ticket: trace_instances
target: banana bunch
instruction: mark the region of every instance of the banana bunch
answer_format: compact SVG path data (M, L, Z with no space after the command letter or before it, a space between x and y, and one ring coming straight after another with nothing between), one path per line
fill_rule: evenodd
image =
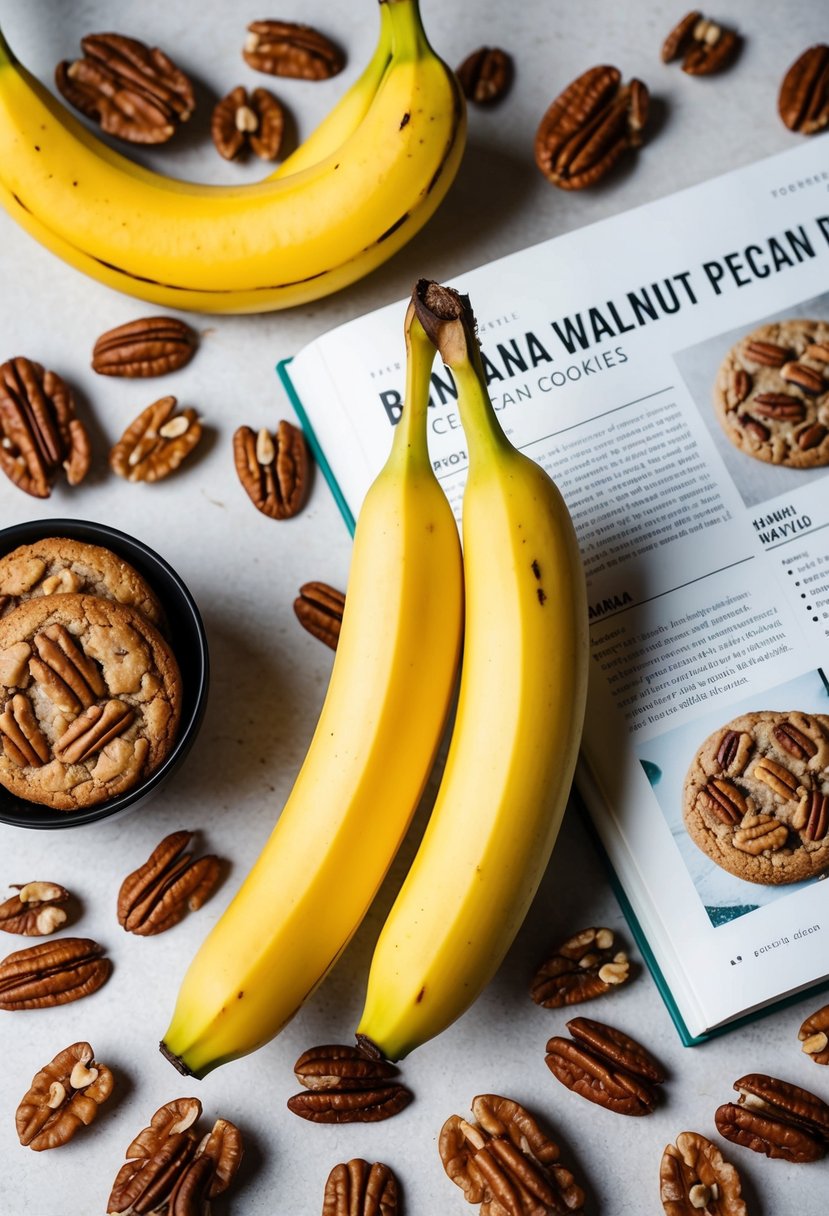
M460 691L446 765L424 837L376 945L358 1036L392 1061L438 1034L469 1007L495 972L523 921L551 855L571 785L582 728L587 682L587 610L584 580L575 534L565 504L548 474L509 444L489 400L469 302L448 288L421 280L407 312L407 391L388 463L368 494L358 520L345 613L329 689L314 738L289 800L257 864L187 971L162 1050L181 1069L201 1077L218 1064L250 1051L277 1033L335 961L365 914L408 824L427 777L449 706L464 621ZM463 560L453 516L428 463L425 414L435 346L455 377L471 463L463 503Z
M237 186L214 186L184 182L147 170L111 149L78 121L15 58L0 31L0 200L12 217L45 246L72 265L117 290L166 307L217 313L259 312L304 304L350 285L393 255L429 220L448 190L461 161L466 131L464 101L454 74L431 48L422 25L417 0L380 0L380 34L377 49L364 72L310 138L266 180Z
M565 504L547 472L509 444L490 402L468 299L451 290L421 280L415 291L417 315L455 379L470 461L462 508L465 597L465 636L458 705L444 773L423 839L376 944L357 1039L369 1040L387 1060L398 1060L445 1029L471 1005L496 971L522 923L548 863L571 786L583 723L588 659L586 588L576 538Z
M463 589L460 541L454 516L432 469L427 448L427 407L434 350L410 308L406 319L407 383L402 416L396 427L389 458L367 494L357 522L343 619L328 690L308 752L276 825L254 867L197 954L185 976L161 1050L182 1071L201 1077L223 1062L252 1051L279 1032L330 969L362 920L406 831L428 778L454 693L462 635Z

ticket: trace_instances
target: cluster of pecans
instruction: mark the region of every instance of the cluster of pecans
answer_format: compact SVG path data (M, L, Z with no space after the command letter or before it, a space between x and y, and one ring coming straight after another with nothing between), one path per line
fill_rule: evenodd
M196 108L196 91L188 75L163 51L136 38L115 33L90 34L81 39L81 57L59 62L55 74L56 86L66 100L109 135L133 144L157 145L169 142L181 125L189 121ZM249 23L241 54L246 64L256 71L273 76L312 80L327 80L341 71L346 61L341 49L327 36L301 23L263 19ZM281 154L286 123L284 106L270 90L237 85L214 105L209 123L212 140L219 154L227 160L239 160L250 151L265 161L275 161Z

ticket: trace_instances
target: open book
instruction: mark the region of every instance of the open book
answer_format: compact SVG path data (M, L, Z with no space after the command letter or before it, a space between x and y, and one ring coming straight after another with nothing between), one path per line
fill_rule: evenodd
M476 316L493 401L511 441L548 469L565 497L578 533L590 602L591 684L576 788L613 870L620 901L685 1044L829 977L829 780L829 142L814 142L455 277L450 285L469 295ZM308 345L278 369L349 527L387 453L404 389L403 301L341 326ZM435 469L458 515L467 461L450 372L435 362L429 440Z

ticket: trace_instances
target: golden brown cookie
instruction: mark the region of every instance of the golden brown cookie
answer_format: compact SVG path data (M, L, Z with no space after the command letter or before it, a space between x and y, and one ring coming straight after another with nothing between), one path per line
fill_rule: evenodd
M64 537L48 537L18 547L0 558L0 617L4 616L20 603L34 597L63 593L90 594L107 598L137 609L157 626L161 626L164 618L163 609L155 593L143 578L129 563L107 548Z
M829 716L800 712L757 711L738 716L712 733L700 747L691 764L684 785L683 818L690 837L718 866L739 877L758 884L786 884L817 876L829 866Z
M181 681L177 662L166 640L139 610L102 597L76 594L37 597L21 603L0 621L0 781L14 796L66 812L96 805L135 786L161 765L174 744L180 716Z
M764 325L744 336L729 350L718 372L714 390L715 411L727 436L738 449L760 460L790 468L807 469L829 464L829 322L795 318Z

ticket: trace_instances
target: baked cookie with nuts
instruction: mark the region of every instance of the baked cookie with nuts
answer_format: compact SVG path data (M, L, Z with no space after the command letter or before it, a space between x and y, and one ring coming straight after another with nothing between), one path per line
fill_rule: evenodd
M829 866L829 716L798 711L757 711L738 716L713 732L698 749L685 778L682 815L691 840L719 866L739 878L765 885L786 884L816 877Z
M829 465L829 322L796 318L763 325L741 338L728 352L719 369L714 388L714 406L719 421L730 441L745 454L772 464L799 469Z
M154 591L133 566L107 548L65 537L47 537L18 547L0 558L0 617L9 614L20 602L47 595L73 593L97 595L136 608L158 627L165 620L162 606Z
M136 609L99 596L68 594L36 597L22 603L0 621L0 783L19 798L67 812L96 805L133 787L163 764L175 741L181 710L181 678L175 656L160 632Z

